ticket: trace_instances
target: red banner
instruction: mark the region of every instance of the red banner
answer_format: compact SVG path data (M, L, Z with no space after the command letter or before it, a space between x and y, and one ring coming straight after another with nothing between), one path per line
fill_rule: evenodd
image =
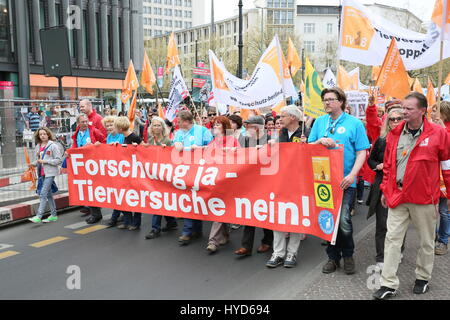
M324 146L293 143L283 143L258 149L248 148L225 152L220 149L210 148L179 152L173 148L109 145L90 146L69 150L70 156L68 163L70 205L83 205L186 218L255 226L279 231L310 234L334 243L338 224L343 192L339 186L343 178L343 150L327 150Z

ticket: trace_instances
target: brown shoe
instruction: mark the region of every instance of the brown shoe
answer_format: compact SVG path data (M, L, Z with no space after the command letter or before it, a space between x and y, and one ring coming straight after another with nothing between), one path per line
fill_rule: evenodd
M251 251L245 248L241 248L239 249L234 252L236 255L243 256L249 256L251 255Z
M257 250L258 253L264 253L270 250L271 246L270 246L266 244L261 244Z

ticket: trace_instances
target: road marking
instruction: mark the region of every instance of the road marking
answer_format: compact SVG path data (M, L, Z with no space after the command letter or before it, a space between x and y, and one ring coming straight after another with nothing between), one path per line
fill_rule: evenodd
M101 230L108 228L108 226L102 225L96 225L98 226L94 226L80 230L74 232L75 234L79 234L83 235L87 234Z
M14 251L6 251L1 253L0 254L0 260L10 257L21 253Z
M4 250L15 246L8 244L7 244L0 244L0 250Z
M65 226L64 228L74 230L82 228L88 226L88 224L84 221L82 222L81 222ZM108 215L103 216L103 220L109 220L112 216L112 214L108 214Z
M59 242L69 239L67 237L63 237L59 236L60 237L56 237L52 238L42 241L31 244L29 245L36 248L40 248L46 246Z

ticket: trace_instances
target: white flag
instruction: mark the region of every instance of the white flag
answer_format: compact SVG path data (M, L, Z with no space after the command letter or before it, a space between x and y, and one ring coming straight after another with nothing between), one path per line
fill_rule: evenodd
M329 88L336 87L337 85L337 81L335 76L331 70L332 69L327 69L327 70L323 79L323 84L324 88Z
M273 107L286 97L298 96L293 84L286 61L281 51L281 47L276 36L261 58L254 71L252 77L248 80L239 79L226 70L225 66L215 55L210 49L209 53L211 70L211 75L213 86L214 98L216 102L246 109L256 109L266 107Z
M173 75L173 79L171 84L171 88L169 96L169 102L166 113L166 118L171 122L175 119L177 110L178 110L179 106L183 101L183 100L189 96L189 91L183 78L180 71L179 66L175 66Z
M414 70L428 67L438 62L440 57L440 38L442 30L436 23L431 23L428 34L420 33L405 29L375 14L357 1L353 0L344 0L342 9L340 39L339 49L340 53L340 59L371 66L377 66L382 65L392 38L396 39L399 51L407 70ZM445 41L444 50L444 59L450 57L450 41Z

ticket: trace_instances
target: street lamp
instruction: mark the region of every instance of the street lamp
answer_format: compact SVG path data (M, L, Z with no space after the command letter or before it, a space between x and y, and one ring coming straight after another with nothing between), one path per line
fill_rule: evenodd
M242 79L243 67L243 14L242 12L243 4L242 0L239 0L239 5L238 3L239 11L239 33L238 54L238 72L237 76Z

